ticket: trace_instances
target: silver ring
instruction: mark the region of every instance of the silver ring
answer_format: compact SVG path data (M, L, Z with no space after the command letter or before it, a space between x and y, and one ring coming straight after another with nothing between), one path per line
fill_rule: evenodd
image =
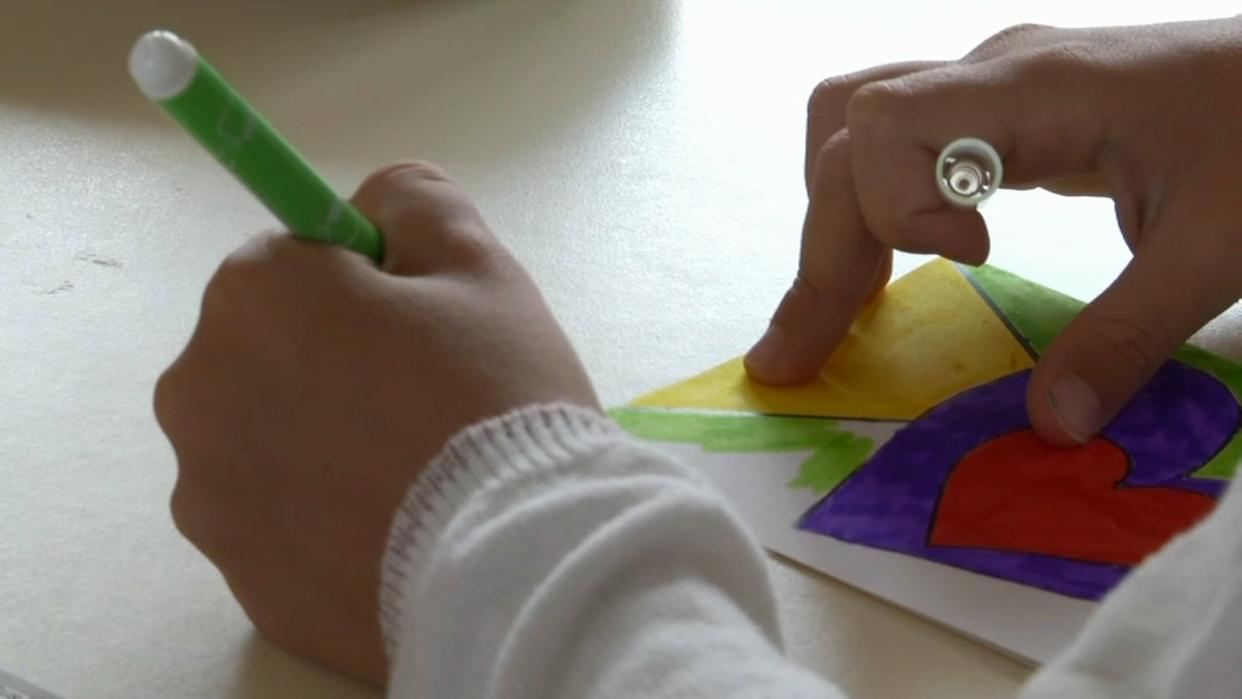
M960 138L949 143L940 153L936 163L935 177L940 194L949 204L964 208L975 208L1000 188L1003 176L1003 163L997 151L986 141L976 138Z

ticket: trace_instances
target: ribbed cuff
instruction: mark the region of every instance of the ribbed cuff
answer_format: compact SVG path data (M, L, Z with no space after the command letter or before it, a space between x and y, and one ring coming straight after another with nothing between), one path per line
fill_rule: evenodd
M475 491L511 477L552 469L624 436L619 427L600 413L565 403L528 406L476 424L457 433L414 483L394 518L383 561L380 597L380 622L387 654L393 658L401 638L403 613L407 596L421 585L427 562L447 524Z

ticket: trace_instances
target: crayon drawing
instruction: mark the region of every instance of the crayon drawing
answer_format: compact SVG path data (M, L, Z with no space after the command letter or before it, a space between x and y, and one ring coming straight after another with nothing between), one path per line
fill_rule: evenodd
M640 438L663 444L705 473L750 523L765 546L1032 661L1045 661L1073 636L1091 606L1148 555L1210 513L1242 461L1242 366L1192 346L1181 347L1121 414L1098 437L1075 449L1056 449L1035 438L1026 416L1024 389L1040 354L1082 306L1080 302L993 267L966 270L940 260L915 270L890 286L856 321L849 336L812 383L790 389L774 389L751 383L738 358L611 412L622 426Z
M1222 383L1200 370L1170 361L1101 435L1081 448L1061 449L1045 445L1030 432L1024 404L1028 370L970 390L943 403L899 431L847 480L801 518L799 528L852 542L916 556L1072 596L1096 600L1116 584L1132 566L1211 511L1226 482L1192 475L1223 449L1239 430L1239 403Z

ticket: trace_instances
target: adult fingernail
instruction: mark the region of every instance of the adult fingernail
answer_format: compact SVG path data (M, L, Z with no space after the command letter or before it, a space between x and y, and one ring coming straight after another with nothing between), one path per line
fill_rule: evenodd
M751 348L746 357L747 364L762 371L772 371L776 368L783 353L784 345L784 333L778 325L770 325L766 332L756 344Z
M1103 426L1102 409L1097 393L1084 381L1076 375L1069 374L1055 380L1048 391L1047 397L1056 420L1067 434L1080 444L1086 443Z

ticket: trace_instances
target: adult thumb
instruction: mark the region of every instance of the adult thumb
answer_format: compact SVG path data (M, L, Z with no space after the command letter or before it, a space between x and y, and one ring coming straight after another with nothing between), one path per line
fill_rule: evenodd
M1214 275L1194 264L1195 257L1184 250L1169 255L1158 249L1142 250L1108 289L1085 308L1073 322L1052 342L1033 373L1027 396L1028 415L1035 430L1045 441L1066 446L1085 443L1103 429L1127 404L1177 348L1200 327L1227 308L1232 301Z

